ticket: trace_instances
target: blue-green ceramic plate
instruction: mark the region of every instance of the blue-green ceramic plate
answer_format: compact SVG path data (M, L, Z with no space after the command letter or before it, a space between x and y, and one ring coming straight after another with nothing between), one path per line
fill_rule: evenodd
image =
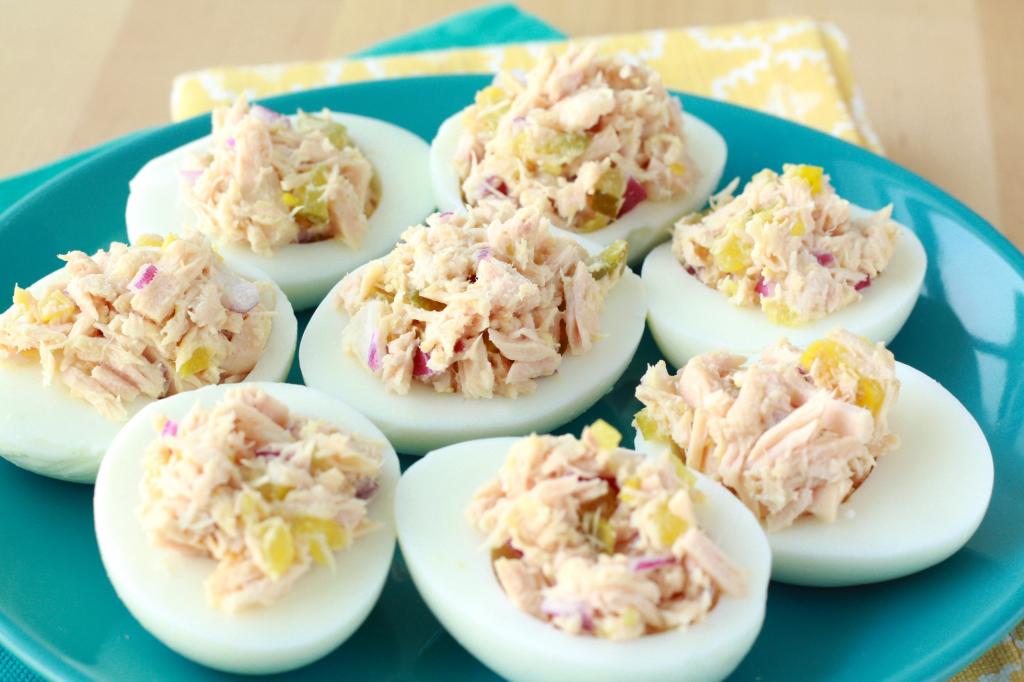
M943 564L911 577L872 586L843 589L812 589L772 584L763 632L735 675L739 679L782 680L830 679L843 680L913 679L946 676L968 664L1024 616L1024 526L1019 499L1024 486L1024 337L1024 257L980 217L929 183L882 158L818 132L745 109L693 97L683 97L685 108L715 126L730 145L725 180L790 161L826 165L839 192L858 204L871 207L893 202L897 219L913 227L928 251L929 267L920 301L892 348L898 358L937 378L964 403L988 435L995 460L995 490L987 516L969 545ZM129 679L194 680L221 676L179 657L143 630L118 600L102 569L94 538L91 511L92 487L61 483L28 473L2 462L0 470L0 642L45 675L60 679ZM146 160L208 132L210 120L206 116L144 134L73 168L44 185L0 217L0 292L33 280L60 265L53 255L72 249L93 250L126 237L123 219L128 181ZM423 604L399 558L379 603L361 629L332 655L291 675L296 678L479 680L492 675L445 632ZM383 118L430 139L440 121L465 104L487 80L481 77L437 77L362 84L288 95L267 102L279 110L330 108ZM660 357L649 336L614 391L564 431L575 431L599 416L624 429L637 408L632 392L646 364Z

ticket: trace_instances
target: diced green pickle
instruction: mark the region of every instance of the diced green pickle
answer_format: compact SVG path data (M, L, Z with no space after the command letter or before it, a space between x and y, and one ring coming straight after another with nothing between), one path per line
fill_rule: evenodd
M619 277L627 261L628 253L628 244L623 240L616 240L591 261L589 269L594 279L601 279L608 276Z
M290 192L282 192L282 200L287 206L292 207L298 206L297 214L314 223L326 223L329 219L328 204L324 197L324 193L327 180L327 172L324 166L317 168L309 182L304 185L297 187Z
M302 133L319 131L327 137L332 146L340 150L351 145L345 126L325 116L311 115L303 112L298 117L295 123L295 129Z
M439 311L445 309L445 303L421 296L419 292L415 290L409 297L410 304L418 308L433 311Z
M561 165L571 163L585 151L591 139L586 133L578 132L558 134L539 142L526 132L520 132L512 139L516 154L526 161L533 161L542 165L546 171L551 172L560 171Z
M611 218L617 217L622 204L626 186L626 181L622 171L615 167L611 167L603 174L597 183L593 194L590 198L590 207L596 212Z
M582 221L576 229L578 232L585 233L594 232L607 226L610 222L609 217L600 213L596 213L582 220Z

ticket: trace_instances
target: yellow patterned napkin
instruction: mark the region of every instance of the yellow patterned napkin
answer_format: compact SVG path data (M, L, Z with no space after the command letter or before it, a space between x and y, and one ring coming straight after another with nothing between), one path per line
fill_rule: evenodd
M757 109L802 123L879 152L881 145L865 116L864 107L852 79L846 39L837 27L805 18L792 18L722 26L662 30L588 38L605 52L615 53L625 51L639 55L660 72L668 88L695 93ZM478 48L447 49L410 54L273 65L216 68L182 74L174 80L171 101L172 119L180 120L201 114L244 93L251 98L328 85L418 75L465 73L489 73L508 68L527 69L545 48L564 49L565 43L529 43ZM1023 680L1024 627L1018 625L1013 633L952 679L956 682Z
M865 119L863 106L852 80L845 37L836 27L801 17L724 26L663 30L588 38L606 52L632 52L659 70L667 87L752 107L805 124L881 152L879 141ZM447 49L409 54L273 65L216 68L182 74L174 80L171 101L172 120L180 120L203 113L244 93L252 98L327 85L426 74L489 73L508 68L527 69L544 48L564 49L566 43L527 43L479 48Z

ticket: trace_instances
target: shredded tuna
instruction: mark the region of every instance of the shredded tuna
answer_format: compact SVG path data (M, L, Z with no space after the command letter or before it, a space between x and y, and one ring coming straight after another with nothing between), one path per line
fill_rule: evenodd
M345 351L383 379L388 391L407 393L414 380L441 392L457 391L468 397L518 396L535 390L535 380L555 373L564 354L585 354L599 337L601 312L606 292L618 281L626 260L625 243L618 242L594 259L573 240L551 232L548 221L531 208L514 212L473 209L468 215L434 214L422 225L408 229L391 254L371 262L344 278L340 290L340 304L351 318L342 340Z
M347 246L358 248L368 228L367 220L380 201L380 186L370 162L348 137L345 127L333 120L326 109L319 116L300 113L293 125L290 119L258 106L250 108L242 98L232 106L214 110L212 148L206 155L193 161L194 165L182 186L186 200L200 218L197 227L218 241L245 245L264 256L287 244L336 239Z
M513 72L500 72L492 85L477 93L475 102L463 114L464 131L457 148L455 164L467 205L491 201L508 202L537 210L557 226L587 232L602 228L646 199L662 200L687 193L699 175L687 153L681 103L666 92L657 73L643 65L621 57L599 56L592 45L586 49L572 48L558 58L548 52L522 81Z
M851 219L849 202L838 196L821 167L786 164L781 175L767 169L755 174L739 196L733 196L737 180L712 199L710 210L682 218L675 226L672 251L681 264L704 283L724 293L733 304L760 306L773 322L792 326L816 320L861 299L860 290L887 267L893 254L899 229L891 217L891 205L864 219Z
M381 462L381 445L327 423L290 413L288 407L261 390L246 385L227 392L223 400L207 409L197 404L172 432L157 423L157 436L145 451L140 518L152 545L218 561L205 585L209 603L228 612L274 603L317 563L334 567L334 552L349 547L354 540L376 527L367 515L367 501L376 489Z
M702 498L693 488L694 476L672 453L653 459L619 447L620 433L600 420L576 438L569 436L529 436L513 445L498 476L478 491L466 513L471 524L486 534L496 576L507 596L518 608L567 632L622 640L698 623L713 609L722 595L742 596L746 591L744 574L699 527L693 506Z
M273 290L266 284L255 285L227 271L204 237L192 236L168 241L163 247L129 246L117 242L91 256L76 250L60 257L67 263L46 289L34 293L15 287L14 305L0 316L0 359L40 363L46 386L59 379L75 397L85 400L107 418L118 420L126 418L125 404L140 396L156 399L209 384L238 382L246 377L263 353L272 329ZM245 313L234 312L226 303L229 291L241 287L254 288L258 302Z
M636 424L646 440L670 442L685 458L687 465L724 483L758 516L769 531L784 528L802 516L811 515L829 523L835 520L839 507L873 471L879 457L899 445L898 437L888 431L888 413L899 392L893 355L880 344L875 345L846 331L837 331L813 343L803 352L784 340L764 351L760 359L745 365L744 358L717 351L693 358L674 376L670 376L663 361L649 368L635 394L646 407L636 416Z

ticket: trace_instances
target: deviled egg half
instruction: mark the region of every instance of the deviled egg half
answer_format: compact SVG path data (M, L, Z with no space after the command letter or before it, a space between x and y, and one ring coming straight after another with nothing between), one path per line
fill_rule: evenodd
M212 386L152 403L135 415L113 441L97 477L94 505L96 535L103 563L116 592L139 623L171 649L204 665L234 673L275 673L300 667L332 651L362 624L383 588L394 550L393 499L399 476L398 457L377 428L347 405L304 386L270 383L250 383L239 386Z
M16 286L13 305L0 316L0 455L22 468L56 478L91 484L109 443L129 417L156 399L214 383L284 379L291 365L297 338L297 322L287 297L266 275L249 265L226 266L201 236L168 238L162 247L127 246L117 242L91 256L76 251L62 256L67 264L24 290Z
M609 391L629 363L642 335L646 308L640 279L627 268L624 242L590 252L565 234L550 229L548 221L531 208L492 212L482 206L465 214L435 214L403 235L403 240L387 257L370 262L342 280L312 316L300 344L299 363L306 383L355 404L382 430L401 453L420 454L437 447L472 438L550 430L576 417Z
M896 360L883 346L839 330L800 349L785 340L765 349L757 360L718 351L693 358L675 375L669 375L663 362L650 368L636 391L645 408L636 415L636 448L649 454L676 451L690 467L720 481L750 508L765 526L772 549L772 579L801 585L838 586L883 581L920 571L946 559L969 541L986 512L993 487L993 464L988 443L976 422L954 396L928 376Z
M412 132L377 119L332 111L286 116L242 100L213 112L213 133L151 160L132 178L125 216L130 241L135 244L146 235L195 228L210 236L229 262L258 266L278 284L298 310L314 307L343 275L392 247L406 226L417 223L433 209L427 144Z
M672 242L658 246L646 258L641 272L650 307L649 321L653 337L664 356L677 368L696 355L722 349L752 355L784 335L803 346L837 328L845 328L875 341L890 342L906 322L918 298L927 265L925 250L912 230L890 219L891 206L873 213L839 198L821 167L787 164L781 174L766 169L755 175L739 195L733 196L735 182L712 199L712 209L680 219L674 229Z
M570 435L473 440L439 449L413 464L401 479L396 500L396 520L403 557L423 599L453 637L498 674L513 680L717 680L729 675L751 647L763 623L771 554L762 530L750 512L719 484L686 469L673 454L651 457L618 447L619 432L599 421L578 439Z
M499 72L493 84L477 93L474 103L444 121L431 144L431 170L437 206L443 210L457 210L464 206L496 201L537 208L558 227L604 246L623 239L630 245L630 263L638 263L654 245L666 239L668 229L677 218L703 207L720 180L727 154L725 141L711 126L682 110L680 100L666 92L657 73L639 62L622 56L600 56L592 46L583 49L571 48L559 57L547 53L524 78L512 72Z

